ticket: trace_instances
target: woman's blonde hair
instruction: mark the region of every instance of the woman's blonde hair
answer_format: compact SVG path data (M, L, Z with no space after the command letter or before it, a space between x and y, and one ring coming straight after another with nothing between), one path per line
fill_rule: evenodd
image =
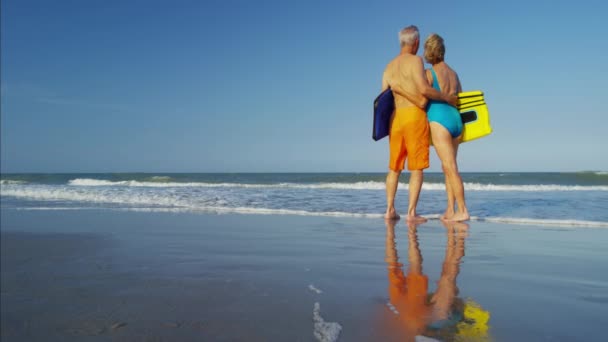
M433 65L443 61L445 56L445 50L444 41L442 37L437 34L433 33L426 40L424 46L424 57L427 62Z

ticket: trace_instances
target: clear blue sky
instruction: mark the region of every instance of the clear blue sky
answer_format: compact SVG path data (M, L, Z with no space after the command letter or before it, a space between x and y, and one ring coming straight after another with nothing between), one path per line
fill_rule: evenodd
M371 139L372 103L380 88L383 68L399 51L397 32L406 25L417 24L423 38L436 31L446 40L446 61L458 72L465 90L483 90L489 105L494 133L488 137L462 145L460 155L461 171L553 171L608 170L607 62L608 58L608 5L602 1L462 1L430 2L416 1L58 1L2 0L1 7L1 168L3 172L280 172L387 171L388 139L375 142ZM436 157L431 160L431 171L441 171Z

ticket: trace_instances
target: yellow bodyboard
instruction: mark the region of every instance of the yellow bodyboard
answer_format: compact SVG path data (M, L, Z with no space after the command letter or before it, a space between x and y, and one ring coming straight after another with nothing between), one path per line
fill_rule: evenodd
M492 129L490 122L489 112L483 96L483 92L479 91L472 91L468 92L463 92L458 94L459 103L458 107L463 123L463 127L462 142L465 142L477 139L483 137L492 133Z
M477 139L483 137L493 132L490 123L489 113L482 91L470 91L468 92L462 92L458 94L458 108L463 124L463 130L461 142L465 142ZM431 137L431 145L433 145Z

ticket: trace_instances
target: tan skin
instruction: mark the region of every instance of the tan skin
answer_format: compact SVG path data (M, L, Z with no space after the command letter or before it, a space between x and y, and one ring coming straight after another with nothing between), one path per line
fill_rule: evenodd
M453 138L447 129L437 122L430 122L431 135L434 146L438 156L442 163L442 167L445 177L447 200L447 208L441 218L450 221L464 221L470 219L464 196L464 188L462 180L458 170L457 161L457 154L461 136ZM461 85L457 74L445 61L441 61L433 65L441 91L443 94L450 94L462 92ZM431 71L427 68L426 75L428 84L432 85L432 76ZM456 203L457 211L453 210Z
M390 62L383 73L382 87L383 91L389 87L393 90L396 108L405 108L415 106L424 109L429 99L443 101L455 106L458 100L456 95L439 92L429 85L426 79L422 58L416 55L419 48L419 40L416 40L413 45L403 45L399 55ZM411 170L409 185L409 199L407 215L407 221L422 222L427 220L416 214L416 208L423 181L423 170ZM389 170L386 181L387 208L385 215L385 219L395 219L399 218L394 206L394 201L401 171Z

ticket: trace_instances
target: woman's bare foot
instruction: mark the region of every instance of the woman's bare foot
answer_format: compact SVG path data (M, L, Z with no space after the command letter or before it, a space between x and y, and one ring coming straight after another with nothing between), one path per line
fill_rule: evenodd
M400 218L401 217L397 214L395 209L393 208L389 209L388 208L386 212L384 218L390 220L396 220Z
M446 211L440 216L440 220L446 220L450 217L454 215L455 213L453 209L452 210L446 209Z

